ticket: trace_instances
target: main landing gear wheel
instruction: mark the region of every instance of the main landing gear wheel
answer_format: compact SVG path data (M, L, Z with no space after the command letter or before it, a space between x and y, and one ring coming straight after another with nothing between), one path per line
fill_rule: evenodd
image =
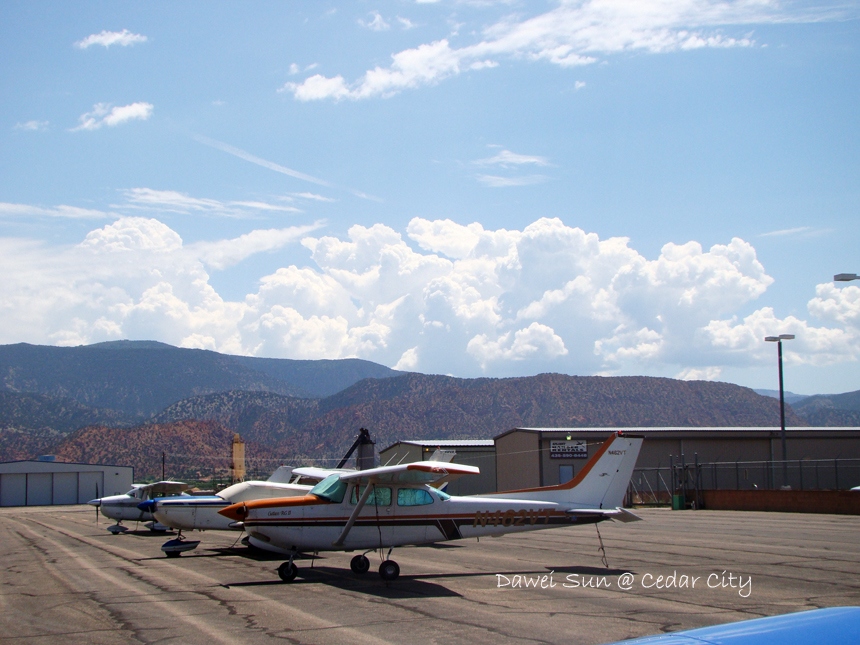
M350 567L354 574L361 575L367 573L370 567L370 561L365 555L361 554L354 556L351 560Z
M386 581L392 581L397 579L400 572L400 568L398 564L392 560L386 560L379 566L379 573L382 579Z
M283 562L278 568L278 574L282 581L287 582L292 582L296 578L298 571L297 566L291 562Z

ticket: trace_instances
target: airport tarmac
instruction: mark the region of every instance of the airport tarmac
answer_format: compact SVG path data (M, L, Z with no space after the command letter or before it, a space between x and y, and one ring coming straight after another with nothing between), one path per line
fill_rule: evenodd
M392 557L401 565L401 578L385 584L375 571L379 558L370 553L373 569L361 578L349 571L350 554L328 552L314 562L301 560L299 578L291 584L280 583L275 569L282 560L253 557L245 547L230 549L240 534L221 532L194 533L201 547L178 558L165 558L159 548L167 538L142 528L116 537L105 530L110 522L101 517L98 527L91 506L0 508L0 643L270 643L278 638L291 643L543 643L600 644L633 637L828 606L860 605L860 516L637 509L645 521L631 524L602 523L600 529L609 568L603 564L595 526L555 529L493 539L461 541L434 547L396 549Z

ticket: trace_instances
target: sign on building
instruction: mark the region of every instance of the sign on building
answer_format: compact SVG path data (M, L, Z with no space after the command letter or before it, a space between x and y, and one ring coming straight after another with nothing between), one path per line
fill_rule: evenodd
M585 440L550 440L550 458L555 459L574 459L578 458L587 459L587 444Z

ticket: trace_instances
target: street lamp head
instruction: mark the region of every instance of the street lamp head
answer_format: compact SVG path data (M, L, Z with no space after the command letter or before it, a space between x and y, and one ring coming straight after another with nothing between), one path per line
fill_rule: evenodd
M782 334L778 336L769 336L764 339L767 342L778 342L784 340L790 340L795 339L795 334Z
M834 275L834 281L846 281L844 282L860 279L860 276L854 273L842 273Z

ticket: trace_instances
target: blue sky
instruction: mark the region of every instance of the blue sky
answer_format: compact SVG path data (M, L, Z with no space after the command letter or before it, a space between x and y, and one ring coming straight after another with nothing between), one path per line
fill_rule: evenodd
M0 8L2 99L0 103L0 314L0 342L75 345L125 338L148 339L230 353L289 358L359 357L402 369L469 377L537 374L634 374L729 381L753 387L776 388L776 349L764 335L794 333L785 346L786 389L806 394L860 390L860 283L833 284L834 273L860 271L860 118L860 8L857 3L695 0L570 2L404 1L383 2L117 3L4 2Z

